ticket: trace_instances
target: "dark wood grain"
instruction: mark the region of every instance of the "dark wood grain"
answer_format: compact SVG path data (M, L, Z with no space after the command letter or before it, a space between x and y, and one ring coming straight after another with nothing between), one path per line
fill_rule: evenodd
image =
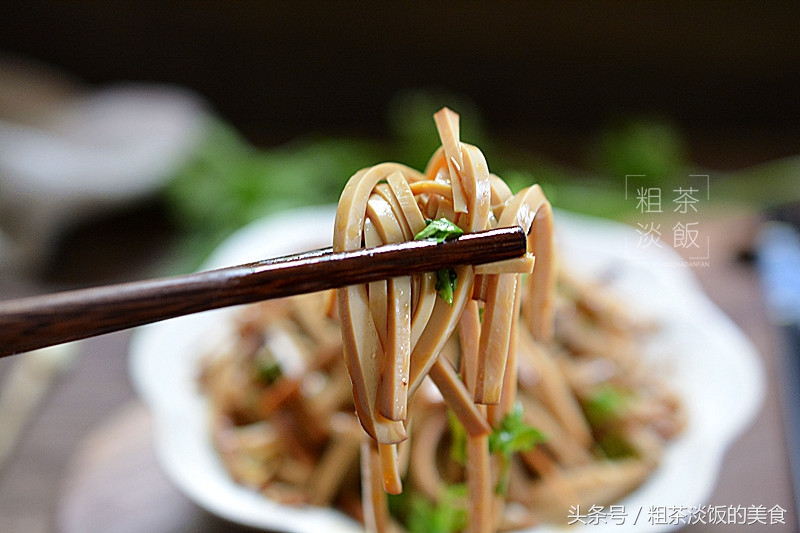
M113 285L4 302L0 302L0 357L185 315L208 310L352 285L464 264L481 264L520 256L526 252L526 236L521 228L515 227L465 235L449 242L414 241L339 253L322 250L187 275Z

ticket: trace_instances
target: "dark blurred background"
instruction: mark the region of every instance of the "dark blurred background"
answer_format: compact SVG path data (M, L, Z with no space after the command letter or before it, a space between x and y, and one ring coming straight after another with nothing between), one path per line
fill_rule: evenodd
M796 2L380 2L316 1L161 2L31 1L0 4L0 50L52 64L92 84L123 80L144 80L182 84L204 95L220 113L256 142L276 143L309 131L385 135L388 102L402 89L439 88L467 96L476 103L491 131L533 136L541 148L569 161L581 161L580 141L621 114L659 114L674 120L690 137L696 159L708 165L728 168L795 153L800 137L800 48L797 35L800 13Z

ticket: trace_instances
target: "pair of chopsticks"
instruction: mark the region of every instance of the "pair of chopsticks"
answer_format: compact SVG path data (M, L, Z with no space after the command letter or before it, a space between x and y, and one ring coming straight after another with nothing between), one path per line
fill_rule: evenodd
M0 302L0 357L103 334L203 311L336 288L467 264L484 264L522 256L526 253L526 235L520 226L462 235L456 239L440 243L424 240L412 241L338 253L324 249L236 266L179 276L105 286Z

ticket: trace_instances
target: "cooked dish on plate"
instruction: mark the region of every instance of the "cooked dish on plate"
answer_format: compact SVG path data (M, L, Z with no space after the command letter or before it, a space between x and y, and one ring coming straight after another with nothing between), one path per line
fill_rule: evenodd
M534 185L513 194L500 177L491 174L480 150L459 140L458 116L445 108L434 117L443 144L422 172L391 162L358 171L348 182L338 206L297 210L255 223L230 238L206 264L209 269L330 245L340 251L411 239L449 239L461 233L520 224L529 234L528 257L480 266L458 266L440 271L190 316L143 328L132 338L132 376L137 389L153 409L157 453L168 475L196 502L215 513L248 526L287 531L555 531L581 520L589 509L614 509L630 518L624 523L591 525L592 529L670 531L681 523L632 523L652 506L690 508L702 505L713 487L724 449L756 412L763 390L763 373L748 340L703 295L689 273L666 249L630 251L631 227L552 210L543 190Z
M490 173L480 150L458 140L458 116L445 108L434 116L443 143L423 173L395 163L379 164L353 175L341 196L334 228L334 250L342 251L421 238L447 239L460 233L520 224L529 233L529 257L477 267L466 265L424 275L404 277L248 307L237 316L236 326L216 351L208 353L200 382L210 401L213 441L232 478L279 502L337 507L377 531L433 531L435 521L448 520L447 531L513 530L550 521L563 522L573 506L609 505L639 486L659 463L665 444L682 432L685 414L679 398L642 357L642 341L656 325L633 316L604 288L575 276L555 256L551 207L536 184L513 195L502 179Z

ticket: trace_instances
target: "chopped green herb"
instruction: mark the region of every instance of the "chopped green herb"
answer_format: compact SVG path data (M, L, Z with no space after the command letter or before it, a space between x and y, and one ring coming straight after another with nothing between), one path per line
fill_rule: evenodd
M427 220L427 226L415 236L415 240L432 240L441 243L449 239L455 238L460 236L464 233L462 229L446 218L443 217L437 220Z
M505 494L507 490L512 456L516 453L530 450L539 444L546 441L545 435L524 421L524 412L521 404L517 403L512 411L505 416L498 427L489 435L489 448L491 453L497 453L500 457L500 467L499 480L495 491L499 494Z
M512 411L505 416L498 427L490 434L489 439L490 452L499 453L505 456L509 457L515 453L523 451L527 451L547 440L544 434L524 421L524 413L521 404L517 403Z
M634 399L631 392L609 383L605 383L598 386L583 402L584 412L595 434L597 444L607 458L616 459L637 455L637 450L624 436L621 423L629 406Z
M638 453L637 449L622 435L617 432L608 432L601 435L597 438L597 442L604 455L609 459L621 459L631 457L636 457Z
M584 401L584 407L585 413L592 427L596 428L608 425L618 419L631 400L630 394L624 390L610 384L604 384L597 388L595 392Z
M455 270L451 268L441 269L437 271L437 279L435 287L439 296L446 301L449 305L453 305L454 297L454 293L457 287L457 274Z
M431 240L441 243L449 239L456 238L464 233L462 229L446 218L443 217L437 220L432 220L428 219L426 227L415 236L415 240ZM455 270L451 268L449 269L441 269L437 271L437 276L436 289L439 296L445 300L449 305L453 305L453 294L457 286L457 275Z
M467 460L466 454L467 434L464 427L453 412L448 409L447 414L451 440L450 447L450 456L451 460L461 465L465 465Z
M258 379L268 385L272 384L282 377L282 370L280 365L276 362L272 361L273 362L260 362L257 367L257 371Z
M398 495L389 495L390 512L405 524L408 533L455 533L464 530L467 525L467 511L465 503L466 489L465 484L455 484L448 487L438 502L433 502L418 492L407 490Z

